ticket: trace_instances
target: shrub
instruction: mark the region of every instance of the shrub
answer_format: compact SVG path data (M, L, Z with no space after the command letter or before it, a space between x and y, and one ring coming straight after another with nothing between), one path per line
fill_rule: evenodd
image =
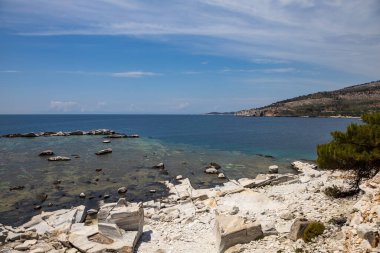
M320 222L310 222L306 227L302 235L302 239L306 242L311 242L311 240L317 236L321 235L324 231L325 230L325 226Z
M327 190L327 193L338 197L344 197L356 194L360 191L359 186L362 180L371 178L379 172L380 168L380 112L364 113L361 118L364 124L352 124L348 126L345 132L336 131L331 133L333 140L326 144L317 145L317 162L319 167L323 169L339 170L351 172L354 176L354 178L350 183L350 187L347 189L341 189L335 186L334 188Z

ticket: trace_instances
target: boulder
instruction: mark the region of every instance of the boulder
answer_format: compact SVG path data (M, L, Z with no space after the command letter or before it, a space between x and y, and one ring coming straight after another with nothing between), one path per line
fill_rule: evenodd
M359 224L356 228L358 237L364 239L368 241L372 248L376 248L378 246L379 242L379 233L376 227L369 224L363 223L364 224Z
M71 159L72 158L61 156L57 156L53 157L49 157L48 160L49 161L70 161Z
M271 165L270 167L269 165L268 172L271 174L277 174L278 172L278 168L280 168L276 165Z
M119 227L115 224L107 223L98 223L98 231L103 235L112 239L122 238L122 232Z
M153 166L153 168L158 169L165 169L165 167L164 163L161 162L159 163L158 164Z
M296 241L301 238L304 231L306 227L309 223L309 222L307 219L303 218L297 218L293 223L291 227L290 233L289 235L289 239Z
M125 194L127 191L127 187L121 187L118 189L118 193L121 194Z
M42 151L39 155L40 156L49 156L54 155L54 152L51 150L44 150L46 151Z
M215 224L216 242L217 252L223 252L229 248L237 244L241 244L248 243L253 240L263 237L263 233L260 224L255 222L250 222L240 217L236 216L217 215L215 220Z
M104 149L99 151L94 154L98 155L103 155L107 154L112 153L112 149L110 148L106 148L108 149Z
M219 173L217 169L213 167L210 167L206 168L204 172L207 174L218 174Z
M218 176L218 178L223 179L227 178L226 177L224 173L219 173Z
M99 222L115 224L120 228L126 231L138 231L139 235L141 235L144 221L144 213L142 203L130 203L128 206L125 199L121 199L117 202L119 203L115 206L107 213L102 212L102 217L98 217ZM121 202L120 200L125 200Z

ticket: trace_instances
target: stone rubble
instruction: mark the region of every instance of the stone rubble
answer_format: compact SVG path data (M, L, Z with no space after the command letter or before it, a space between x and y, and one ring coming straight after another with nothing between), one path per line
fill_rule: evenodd
M166 181L169 192L167 197L142 203L128 203L124 198L115 203L102 204L98 212L86 218L85 223L80 223L85 207L81 206L67 210L60 210L48 213L44 212L34 217L27 223L17 228L0 225L0 252L65 252L69 253L82 252L124 252L151 253L220 252L262 253L295 252L329 252L333 253L344 252L380 252L379 239L380 211L380 174L360 185L364 193L353 198L335 199L327 197L323 192L327 186L346 184L346 176L342 173L326 171L318 171L315 165L295 161L292 166L298 171L298 175L284 174L259 175L254 179L230 180L219 186L209 189L194 189L189 179L178 177L174 183ZM322 222L325 227L323 234L315 238L309 244L300 239L300 232L307 222L306 220Z

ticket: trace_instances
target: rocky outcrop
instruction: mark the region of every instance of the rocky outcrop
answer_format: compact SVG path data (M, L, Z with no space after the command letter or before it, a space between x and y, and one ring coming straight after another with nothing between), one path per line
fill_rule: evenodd
M380 110L380 81L375 81L373 82L347 87L339 90L327 92L320 92L298 97L277 102L267 106L252 109L242 110L235 113L236 116L274 117L289 116L308 116L312 117L325 116L359 116L365 112L372 111L376 111Z
M380 252L380 247L378 243L380 202L380 175L366 182L360 187L366 192L357 198L347 199L330 199L322 191L330 185L345 183L347 175L336 172L320 171L312 164L297 162L293 164L298 174L266 174L258 175L255 179L231 180L209 189L194 189L189 179L181 177L172 181L162 182L168 187L169 196L141 203L129 203L122 199L117 203L100 204L100 210L96 209L86 218L84 223L79 222L84 214L84 207L47 213L43 212L35 217L28 223L18 228L0 226L0 239L6 242L0 247L0 251L6 248L10 251L20 244L19 248L29 247L29 251L44 249L52 250L51 245L56 245L58 249L96 252L101 250L130 252L134 247L134 252L243 252L294 252L301 249L305 252ZM308 243L299 237L305 230L304 218L308 224L316 220L326 226L322 233L316 233ZM36 243L30 246L33 242L23 243L35 239ZM141 240L137 242L139 235Z
M43 132L19 133L18 133L2 135L2 137L12 138L21 137L43 137L64 136L71 136L92 135L103 135L107 137L105 138L136 138L140 137L136 134L133 134L129 135L116 133L115 131L107 129L98 129L96 130L84 131L80 130L72 131L65 131L67 132L61 131L55 132L51 131Z

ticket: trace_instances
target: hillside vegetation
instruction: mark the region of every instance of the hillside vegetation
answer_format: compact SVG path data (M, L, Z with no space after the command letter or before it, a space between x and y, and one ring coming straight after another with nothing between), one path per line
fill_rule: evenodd
M312 117L335 116L359 116L365 112L374 111L379 111L380 107L380 80L368 83L356 85L333 91L325 92L319 92L281 101L259 108L248 109L235 112L235 116L266 116L270 117L283 116L307 116Z

